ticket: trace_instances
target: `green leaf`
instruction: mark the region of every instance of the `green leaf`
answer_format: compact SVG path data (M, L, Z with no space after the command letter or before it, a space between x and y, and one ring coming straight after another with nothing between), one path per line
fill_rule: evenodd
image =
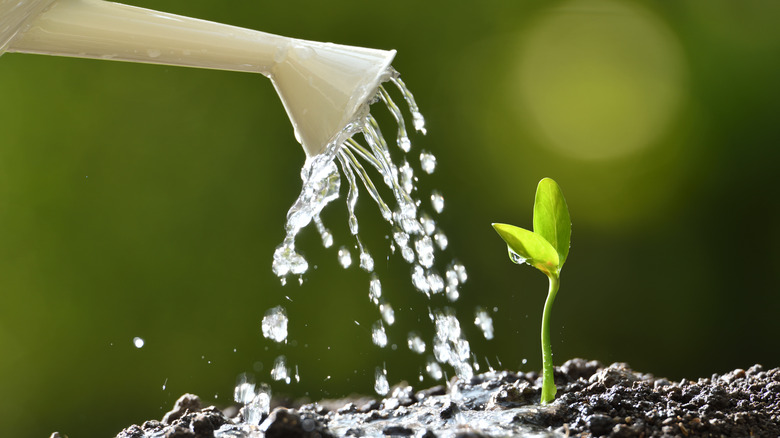
M561 189L555 181L549 178L543 178L538 185L535 200L533 216L533 224L534 232L546 239L558 253L559 259L558 270L562 267L566 260L569 252L571 233L571 221L567 205Z
M517 264L519 262L512 257L512 251L524 259L525 262L533 266L547 274L557 274L559 262L559 257L557 252L554 247L541 236L533 232L512 225L497 223L491 224L497 232L506 243L510 253L510 259Z

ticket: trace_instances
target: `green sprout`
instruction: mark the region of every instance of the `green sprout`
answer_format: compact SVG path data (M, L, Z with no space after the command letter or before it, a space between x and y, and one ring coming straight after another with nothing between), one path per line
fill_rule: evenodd
M541 338L543 369L543 380L541 398L541 404L545 405L553 401L557 390L554 382L552 356L550 337L550 316L553 303L559 287L561 269L568 255L571 235L571 222L566 201L558 184L550 178L544 178L539 182L536 193L533 215L533 232L507 224L495 223L491 224L507 245L510 259L517 264L527 263L543 272L549 278L549 290L543 312L541 328Z

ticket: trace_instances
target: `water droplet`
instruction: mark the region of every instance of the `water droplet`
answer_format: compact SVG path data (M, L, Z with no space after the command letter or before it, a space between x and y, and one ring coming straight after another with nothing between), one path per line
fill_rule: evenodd
M384 397L389 391L389 385L387 380L386 371L379 367L376 367L375 372L375 383L374 388L376 393Z
M475 324L480 328L483 333L484 337L488 340L492 340L494 336L493 329L493 323L492 319L488 313L484 309L477 307L475 314Z
M436 213L441 213L444 208L444 198L442 194L437 190L433 190L431 196L431 203L433 208Z
M426 151L422 151L420 155L420 161L422 169L428 174L432 174L435 170L437 162L435 156L431 153Z
M288 331L287 332L288 320L286 311L281 305L267 310L261 324L263 336L276 342L286 342Z
M444 209L444 197L438 190L434 190L431 194L431 205L436 213L441 213Z
M424 269L419 265L414 265L411 276L413 285L415 288L424 293L428 294L430 290L430 286L426 277Z
M427 132L425 126L425 121L423 115L419 112L414 112L413 115L413 123L415 127L416 130L424 134L428 133Z
M395 322L395 318L394 311L392 307L389 303L383 303L379 305L380 312L384 320L388 325L392 326Z
M305 273L308 269L308 263L302 256L295 251L294 243L286 241L276 249L274 253L274 258L272 266L273 272L279 277L284 277L290 273L298 275Z
M387 344L388 340L387 341L387 336L383 325L381 321L378 321L373 324L372 331L372 339L373 343L383 349Z
M441 312L434 312L434 321L436 329L433 345L433 351L437 361L443 363L448 363L453 367L460 378L469 379L473 376L473 369L468 361L471 355L470 345L468 341L462 338L460 324L453 312L448 311L447 313Z
M443 372L440 365L434 359L430 359L426 365L426 371L431 378L435 380L440 380L443 376Z
M421 354L425 351L426 347L425 343L417 332L412 332L408 334L407 344L410 350L417 353Z
M255 390L253 384L252 387L254 395L249 402L246 402L243 410L243 416L247 424L258 425L270 411L271 388L266 384L262 384Z
M161 51L157 49L149 49L148 48L147 53L150 58L156 58L160 56L161 55Z
M429 270L426 277L430 288L431 293L435 294L441 292L445 289L444 281L440 275L434 270Z
M330 248L333 244L333 236L331 232L325 227L321 219L319 213L313 216L316 227L320 233L324 248Z
M273 369L271 371L271 379L278 381L284 381L289 384L290 382L290 378L288 374L288 369L286 365L286 357L283 355L279 355L275 360Z
M133 339L133 343L135 347L140 349L141 348L145 345L145 340L139 337L134 337Z
M367 272L373 272L374 268L374 261L370 254L366 250L362 250L360 254L360 267Z
M457 273L460 283L464 283L467 281L468 277L465 267L461 264L457 262L453 262L452 267L453 270Z
M407 136L403 136L398 138L398 145L403 151L408 153L410 151L411 147L411 142Z
M420 218L420 222L426 235L430 236L433 235L436 229L436 223L427 213L423 213Z
M340 178L337 166L327 154L322 154L309 158L301 171L301 178L303 182L303 188L298 198L288 212L285 228L287 234L284 241L274 252L273 271L278 277L283 277L291 273L297 275L304 274L308 268L308 264L304 258L295 251L294 238L302 228L306 226L316 217L327 204L338 197L340 185Z
M338 251L338 258L339 262L345 269L349 267L352 263L351 253L349 251L345 246L341 246Z
M441 250L445 250L448 246L448 239L445 233L440 229L434 234L434 240L437 245Z
M516 264L522 264L526 263L526 259L510 249L508 249L509 255L512 262Z
M400 184L403 190L407 195L411 195L413 191L415 186L415 182L414 171L409 163L404 158L403 163L399 169L399 174Z
M378 277L373 273L369 285L369 298L374 304L378 304L381 297L382 293L381 283Z
M162 390L165 390L167 385L168 378L165 378L165 380L162 386Z
M429 268L433 266L434 256L434 250L433 243L432 239L428 236L423 236L415 241L415 248L417 255L419 261L422 266Z
M445 289L446 295L449 301L454 302L458 300L459 298L459 294L460 294L458 286L457 286L450 285L445 287Z
M250 403L254 399L255 395L255 384L246 381L246 376L242 376L241 381L234 389L234 402L244 404Z

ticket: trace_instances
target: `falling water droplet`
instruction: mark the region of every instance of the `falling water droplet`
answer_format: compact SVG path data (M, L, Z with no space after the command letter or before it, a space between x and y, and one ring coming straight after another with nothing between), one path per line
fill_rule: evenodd
M432 174L435 170L437 162L435 156L431 153L427 151L422 151L420 155L420 161L422 169L428 174Z
M440 365L434 359L430 359L426 365L426 371L433 380L439 380L443 378L443 373Z
M401 186L403 190L407 195L411 195L414 189L415 178L414 175L414 171L408 162L404 158L403 163L399 169L399 180Z
M255 384L246 381L246 376L242 376L241 381L234 389L234 402L244 404L250 403L255 396Z
M278 381L284 381L288 384L290 383L290 379L288 371L286 364L286 357L283 355L279 355L275 360L273 369L271 371L271 379Z
M433 243L432 239L428 236L423 236L415 241L415 248L417 255L419 261L422 266L429 268L433 266L434 256L434 252Z
M426 277L424 269L419 265L414 265L411 276L414 287L425 294L429 294L430 290L430 286Z
M483 333L484 337L488 340L492 340L494 336L493 329L493 323L492 319L488 313L483 308L477 307L475 314L475 324L480 328Z
M281 305L267 310L261 324L263 336L276 342L286 342L288 331L287 332L288 320L286 310Z
M321 236L322 241L325 248L330 248L333 244L333 237L331 232L325 227L319 214L313 215L313 221Z
M360 267L367 272L373 272L374 268L374 261L370 254L361 247L360 260Z
M351 253L349 251L345 246L341 246L338 251L338 259L343 268L348 268L352 263Z
M381 321L378 321L373 324L372 331L372 337L373 343L383 349L387 344L388 340L387 341L387 336L383 325Z
M382 294L382 290L381 283L378 277L373 273L369 285L369 298L374 304L378 304Z
M453 270L457 273L460 283L464 283L467 281L468 277L465 267L461 264L457 262L453 262L452 267Z
M433 235L436 229L436 222L426 213L422 213L420 218L420 222L426 235L430 236Z
M410 350L417 353L421 354L425 351L426 345L425 343L417 332L412 332L408 334L407 344Z
M376 393L384 397L389 391L389 385L387 379L386 372L387 371L379 367L376 367L375 372L375 383L374 388Z
M435 294L439 293L443 291L445 287L444 281L440 275L433 269L428 272L426 276L430 289L431 293Z
M135 347L140 349L141 348L145 345L145 340L139 337L134 337L133 339L133 343Z
M434 240L439 248L444 251L448 246L448 239L445 233L440 229L434 234Z
M394 311L392 307L389 303L382 303L379 307L381 315L386 323L390 326L394 325L395 319L395 315Z
M442 194L437 190L433 190L431 194L431 203L433 208L436 213L441 213L444 208L444 198Z

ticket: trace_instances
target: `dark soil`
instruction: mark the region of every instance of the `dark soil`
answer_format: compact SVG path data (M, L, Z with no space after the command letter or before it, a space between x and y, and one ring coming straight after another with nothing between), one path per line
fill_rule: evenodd
M469 382L453 380L447 388L440 386L416 392L409 386L396 386L385 400L358 399L320 402L291 408L277 407L258 425L243 424L240 412L232 418L214 407L202 408L196 396L184 395L162 421L149 421L140 426L131 426L120 433L116 438L127 438L298 437L303 438L412 436L419 438L521 436L546 437L780 437L780 368L766 370L760 365L692 381L673 382L633 371L626 364L618 363L605 367L599 362L573 359L556 368L555 380L559 391L553 404L543 407L539 406L541 380L538 373L489 373L476 376Z

